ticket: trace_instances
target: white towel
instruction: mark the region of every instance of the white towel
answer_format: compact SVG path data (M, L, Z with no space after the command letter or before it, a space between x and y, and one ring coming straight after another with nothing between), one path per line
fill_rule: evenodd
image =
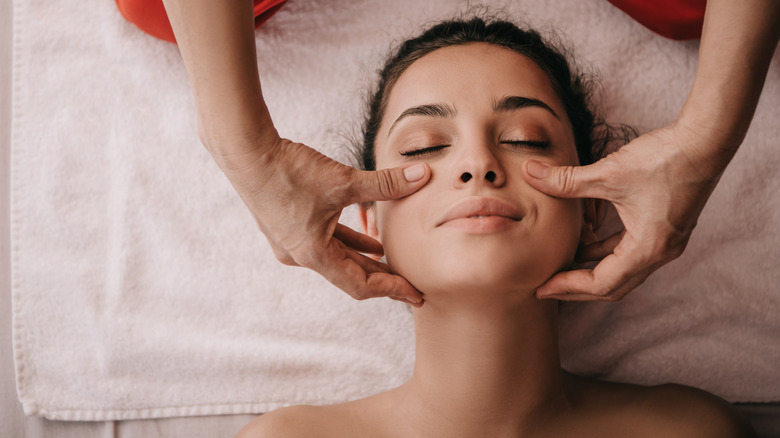
M279 265L243 205L198 140L190 88L176 46L150 38L122 19L111 1L56 2L17 0L14 4L13 129L12 136L12 243L14 346L18 394L27 414L65 420L101 420L260 412L295 403L332 403L368 395L400 384L409 375L413 361L413 333L410 315L401 304L385 299L357 303L310 271ZM780 400L778 293L778 180L774 169L780 164L777 120L779 69L774 64L751 133L706 209L686 254L619 305L565 306L562 324L563 363L574 371L639 383L673 380L700 386L735 400ZM259 65L268 106L281 135L316 147L336 159L347 160L346 140L359 124L364 92L389 47L433 20L465 8L469 1L402 1L292 0L257 32ZM563 30L579 57L601 70L609 118L647 130L672 121L687 95L695 68L697 43L677 43L657 37L602 0L491 1L522 21ZM342 222L359 229L354 209L348 209Z

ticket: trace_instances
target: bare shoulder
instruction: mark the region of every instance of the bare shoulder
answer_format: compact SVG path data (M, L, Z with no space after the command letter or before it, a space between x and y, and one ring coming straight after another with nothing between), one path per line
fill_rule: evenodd
M645 400L654 416L659 420L665 418L674 429L678 432L675 436L698 438L752 438L757 436L749 422L729 403L721 398L702 390L686 386L673 384L669 384L648 388Z
M330 406L306 406L302 405L279 409L259 416L242 429L235 438L322 438L352 436L359 436L360 426L350 414L350 410L338 405Z
M309 436L307 434L311 425L309 418L313 415L312 407L308 406L295 406L276 410L259 416L243 428L236 436L236 438L262 438L266 437L285 438L289 438Z
M703 390L676 384L668 384L657 386L643 386L591 381L578 382L578 393L581 397L580 401L591 418L597 417L614 431L622 431L616 437L630 430L630 436L637 437L645 436L652 437L662 436L672 438L753 438L757 436L752 427L731 404L720 398Z

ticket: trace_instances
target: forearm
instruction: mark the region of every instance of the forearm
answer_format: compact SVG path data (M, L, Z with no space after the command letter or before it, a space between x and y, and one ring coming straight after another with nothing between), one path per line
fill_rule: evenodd
M253 14L253 4L251 0L164 0L164 4L177 40L192 87L197 107L200 138L215 158L222 155L240 156L261 144L275 141L278 137L263 99L257 67Z
M750 125L780 33L780 1L770 0L708 0L696 74L693 87L678 120L709 138L713 147L727 164L742 141Z

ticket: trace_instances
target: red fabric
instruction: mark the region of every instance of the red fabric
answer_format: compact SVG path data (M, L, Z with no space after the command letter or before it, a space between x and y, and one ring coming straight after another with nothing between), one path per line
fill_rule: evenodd
M175 37L162 2L162 0L115 0L117 7L125 19L134 24L143 31L155 37L169 42L176 43ZM254 5L255 27L259 27L280 9L287 0L254 0Z
M649 29L665 37L679 40L700 38L702 29L706 0L607 0L612 4ZM133 23L143 31L158 38L175 43L175 38L161 0L115 0L117 6L124 18ZM259 27L283 6L286 0L254 0L255 27Z
M607 0L614 5L643 25L653 31L667 38L679 40L700 38L702 30L706 0Z

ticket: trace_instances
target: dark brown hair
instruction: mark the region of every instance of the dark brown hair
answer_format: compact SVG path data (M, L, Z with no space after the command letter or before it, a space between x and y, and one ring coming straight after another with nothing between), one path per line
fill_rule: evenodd
M586 75L573 70L563 50L556 49L551 43L546 43L537 31L525 30L510 22L498 20L486 20L478 17L466 20L450 20L434 25L420 35L404 42L395 50L379 73L380 77L377 87L368 100L367 117L363 126L363 142L357 148L359 164L362 170L376 170L375 153L375 139L385 111L390 92L401 75L412 63L435 50L446 47L474 43L490 43L507 48L527 57L536 63L547 76L555 92L562 103L573 128L575 144L581 166L590 164L603 156L616 133L621 132L627 142L633 130L622 126L617 129L606 124L601 117L597 117L590 101L595 83L592 75Z

